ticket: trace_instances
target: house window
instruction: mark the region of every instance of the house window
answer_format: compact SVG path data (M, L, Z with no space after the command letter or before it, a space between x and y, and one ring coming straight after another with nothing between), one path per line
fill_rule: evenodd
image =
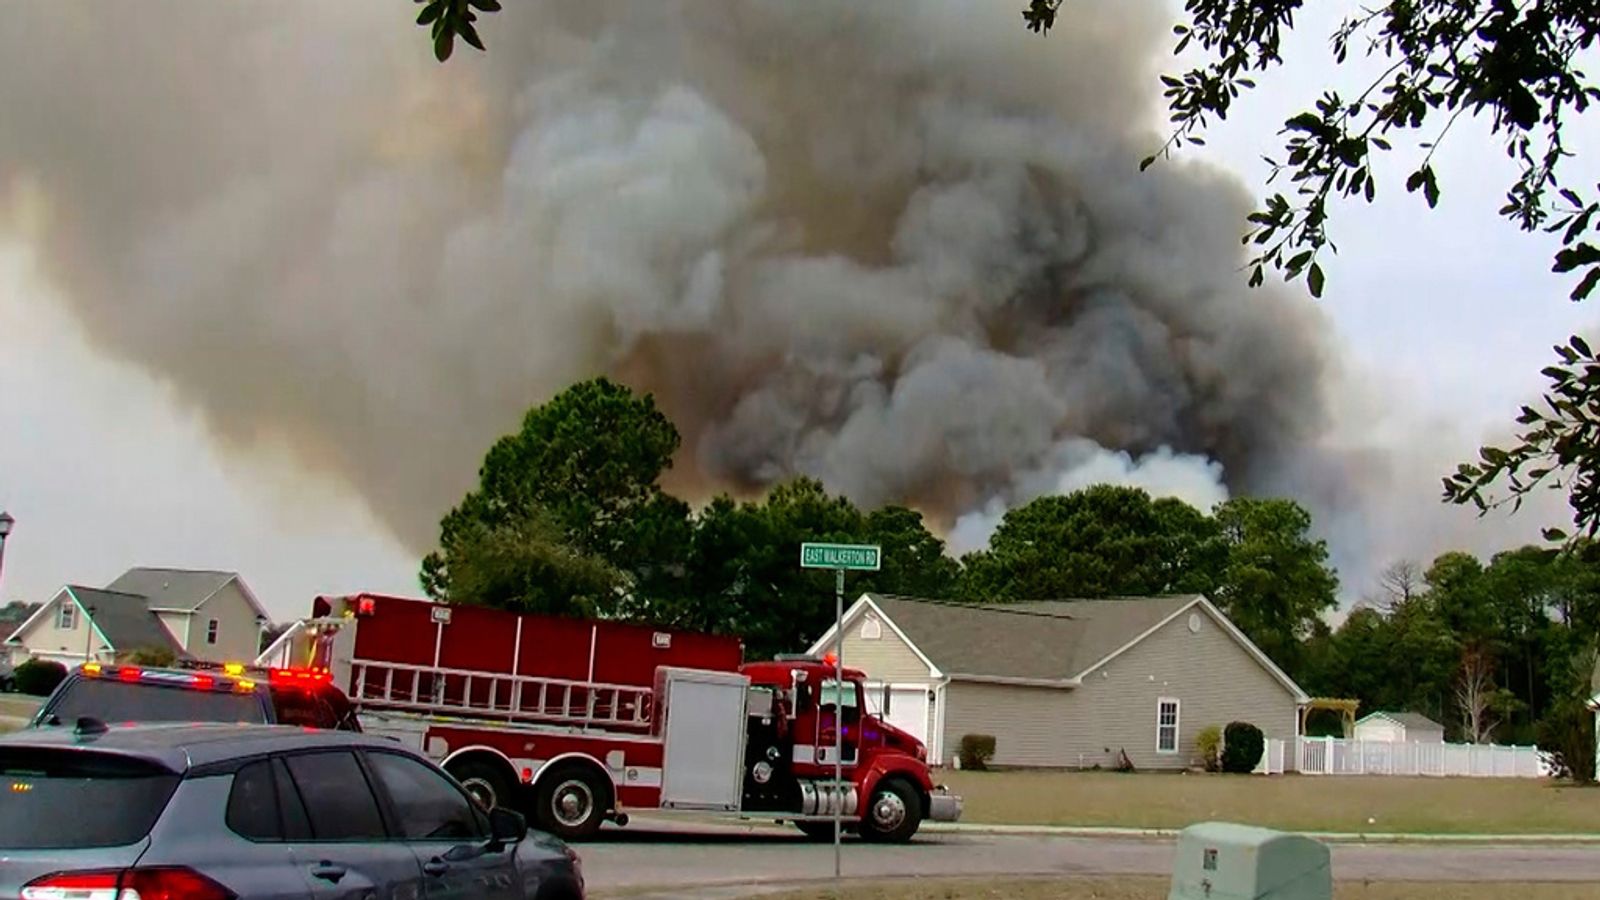
M216 645L219 632L219 620L211 618L208 622L206 640L207 644Z
M1158 704L1157 753L1177 753L1180 712L1180 703L1177 699L1160 698Z
M72 631L76 629L76 607L70 600L62 603L58 610L56 626L58 630Z
M882 631L881 623L877 617L868 615L864 620L860 632L860 638L863 640L877 640L881 639Z

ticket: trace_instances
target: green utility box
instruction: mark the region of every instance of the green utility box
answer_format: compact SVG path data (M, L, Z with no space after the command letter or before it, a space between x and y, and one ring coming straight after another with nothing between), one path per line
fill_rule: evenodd
M1331 900L1333 880L1328 846L1303 836L1236 824L1212 822L1196 824L1183 830L1179 836L1169 900Z

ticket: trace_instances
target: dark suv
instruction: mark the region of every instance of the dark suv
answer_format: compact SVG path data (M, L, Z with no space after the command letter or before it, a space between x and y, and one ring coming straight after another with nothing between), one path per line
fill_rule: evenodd
M384 738L342 732L266 726L178 723L116 727L85 718L70 728L20 731L0 738L0 897L48 900L107 898L182 898L186 900L340 900L344 898L474 898L478 900L582 900L585 884L577 854L554 837L529 833L521 817L506 809L484 812L450 776L425 759Z
M89 662L70 674L43 703L29 727L71 725L83 717L109 722L208 722L291 725L332 730L361 731L353 705L325 673L297 670L246 670L233 666L223 669L179 669L132 666L103 666Z

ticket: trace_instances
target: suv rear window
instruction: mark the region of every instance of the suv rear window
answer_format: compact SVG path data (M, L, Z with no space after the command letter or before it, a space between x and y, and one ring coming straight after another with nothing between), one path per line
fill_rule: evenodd
M0 809L0 851L110 847L134 843L147 835L165 807L180 780L179 776L151 763L106 754L38 748L0 749Z
M150 683L113 681L93 678L74 678L48 712L67 726L80 717L89 716L108 722L209 722L261 724L267 721L262 701L253 693L209 691Z

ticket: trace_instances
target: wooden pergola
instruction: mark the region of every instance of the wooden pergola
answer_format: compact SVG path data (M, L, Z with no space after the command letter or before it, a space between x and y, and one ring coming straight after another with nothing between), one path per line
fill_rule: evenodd
M1305 736L1306 720L1310 711L1325 710L1340 712L1343 738L1351 738L1354 733L1356 714L1360 701L1355 699L1325 698L1312 698L1299 707L1299 734Z

